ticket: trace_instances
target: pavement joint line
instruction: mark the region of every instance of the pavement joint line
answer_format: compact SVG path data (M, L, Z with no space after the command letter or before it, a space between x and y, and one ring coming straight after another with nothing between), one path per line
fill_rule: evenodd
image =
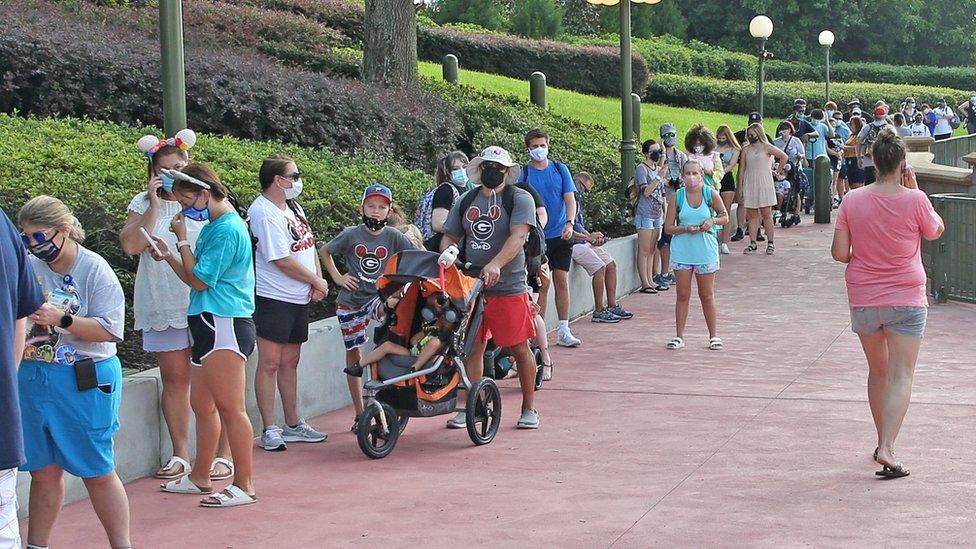
M612 547L629 532L663 501L684 484L689 478L700 470L716 455L750 424L755 422L760 416L764 414L775 401L780 400L780 396L812 367L821 360L828 351L840 338L850 326L849 322L818 355L811 361L788 383L779 391L775 397L769 399L761 409L747 419L710 454L699 464L690 471L670 489L663 495L629 527L610 543L609 547Z

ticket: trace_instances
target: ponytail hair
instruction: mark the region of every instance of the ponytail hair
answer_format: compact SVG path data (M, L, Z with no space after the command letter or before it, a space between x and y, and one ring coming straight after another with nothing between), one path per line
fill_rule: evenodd
M216 172L206 164L194 162L184 167L181 172L210 186L209 193L219 200L228 200L240 217L246 221L248 220L247 210L241 204L234 192L226 184L222 183ZM191 182L180 179L174 179L174 190L195 191L203 190L201 187Z
M80 244L85 238L85 232L77 218L68 207L60 199L45 195L40 195L28 201L19 211L17 217L18 225L22 228L29 224L56 230L67 230L69 238Z

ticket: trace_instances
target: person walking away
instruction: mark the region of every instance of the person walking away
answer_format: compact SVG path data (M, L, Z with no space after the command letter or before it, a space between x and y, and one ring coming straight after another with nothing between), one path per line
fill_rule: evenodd
M19 396L26 462L19 469L31 473L27 546L47 547L64 499L64 471L82 479L90 497L90 502L113 548L131 547L128 497L115 469L113 434L119 429L119 409L122 397L122 366L117 356L117 343L123 339L126 300L116 274L105 259L81 245L86 233L72 211L59 199L41 194L25 203L16 218L38 282L48 299L27 318L31 322L18 373Z
M739 156L741 151L741 146L728 125L720 125L716 134L716 150L721 158L724 173L721 180L719 191L727 211L731 212L736 193L736 184L734 170L738 165ZM733 236L730 223L722 230L722 241L720 245L720 254L730 254L729 244ZM742 226L737 226L735 234L739 234Z
M389 218L394 205L392 191L386 186L378 183L369 186L364 190L359 211L362 216L362 223L345 229L318 251L322 265L339 289L337 300L337 313L346 353L346 366L343 371L347 374L347 383L356 413L351 431L355 431L363 410L362 387L361 347L368 341L367 330L369 322L380 319L383 311L376 284L390 258L397 253L415 248L409 238L395 228L388 226ZM338 254L345 258L346 274L339 273L333 256Z
M893 122L893 126L900 137L907 137L911 136L911 131L905 123L905 116L901 112L893 114L895 115L892 118Z
M872 157L873 144L884 127L889 126L886 118L888 113L887 108L883 106L875 107L874 114L874 120L870 123L865 125L857 135L857 139L858 165L865 171L865 183L870 184L874 182L876 177L875 169Z
M643 160L635 169L635 185L637 192L637 200L634 210L634 221L638 236L637 265L641 285L639 292L647 294L653 294L669 289L667 285L651 279L655 274L655 256L658 252L657 245L663 224L667 167L663 157L660 144L650 138L642 144Z
M481 276L485 286L485 301L482 324L466 365L467 376L473 382L482 377L484 370L484 355L489 338L499 347L508 347L512 352L517 364L535 364L528 342L535 335L535 331L526 282L527 275L524 247L531 225L537 222L531 196L526 192L511 186L517 179L519 168L506 150L497 146L490 146L468 164L468 176L477 187L463 196L455 205L446 222L442 250L460 242L465 249L467 261L476 266L481 266ZM536 376L535 368L519 368L519 379L522 396L521 414L516 426L521 429L538 429L540 422L534 401ZM449 427L463 427L466 421L465 412L460 412L447 423ZM512 213L499 206L510 192Z
M875 474L891 478L908 476L909 470L895 459L894 445L910 403L914 371L927 319L926 276L920 256L920 239L935 240L943 233L944 223L925 194L918 189L914 171L906 163L906 151L904 143L891 127L884 127L872 145L872 156L877 173L876 182L849 193L839 210L831 250L834 259L847 265L845 275L853 331L857 334L868 363L868 398L877 436L874 458L883 468Z
M667 349L676 350L685 347L684 336L690 302L692 276L696 279L699 296L709 335L709 350L721 350L725 347L717 334L717 317L714 296L714 281L720 265L717 241L713 232L714 226L729 222L729 217L718 191L703 184L704 174L700 164L694 160L688 160L683 168L683 186L675 195L667 211L665 230L676 236L672 242L672 269L677 275L677 299L675 307L676 327L676 336L667 343Z
M520 172L518 182L528 182L537 191L544 201L548 215L548 222L544 229L546 240L546 254L553 278L556 307L559 321L557 345L564 347L578 347L582 342L572 334L569 325L570 296L569 285L569 271L572 261L572 226L578 209L575 200L576 189L570 171L566 165L549 159L549 134L543 129L532 129L525 135L525 144L531 161ZM541 315L545 318L546 296L540 296Z
M211 508L233 507L254 504L257 500L252 480L253 446L253 430L245 408L246 360L254 350L256 334L253 320L255 285L251 236L245 223L246 212L228 187L222 183L214 170L205 164L191 163L175 174L174 195L184 209L171 220L170 227L178 240L173 253L164 239L153 235L158 252L153 252L153 259L166 262L190 289L188 324L191 336L191 405L196 419L197 441L197 460L188 474L160 486L164 492L208 496L199 502L201 506ZM234 464L233 482L222 491L213 494L209 464L216 452L221 426L226 429ZM187 236L186 220L209 221L200 232L196 247L191 251Z
M468 162L468 158L463 152L454 151L439 159L435 172L435 187L426 193L418 206L415 224L420 230L424 240L424 249L435 252L439 251L440 243L443 233L443 224L451 208L461 194L474 187L469 180L465 168Z
M784 165L789 161L786 154L765 140L766 136L760 124L754 124L747 129L748 144L744 147L740 156L740 170L742 174L743 200L749 219L750 244L743 252L750 255L758 250L757 239L761 217L767 236L766 255L774 254L774 227L771 209L777 202L772 173L772 165L774 161Z
M289 157L277 155L265 158L259 171L259 183L262 191L248 208L249 228L255 240L255 267L256 289L254 320L257 335L258 365L254 383L256 399L263 425L260 446L267 451L286 450L289 442L315 443L326 440L327 435L312 428L298 413L298 369L302 344L308 340L309 302L323 300L329 291L327 282L322 278L321 268L315 247L315 236L303 209L297 201L303 189L302 176L296 163ZM280 392L285 424L279 428L274 421L275 388Z
M666 173L664 177L666 184L664 188L666 204L670 203L675 193L682 185L682 167L687 160L687 155L676 147L677 141L677 129L673 123L664 123L660 129L660 136L664 145L664 161L666 168ZM658 246L661 265L661 273L656 280L652 277L652 281L658 285L658 290L662 286L672 286L675 282L674 274L670 270L670 243L672 239L672 235L665 232L661 236Z
M594 185L593 176L586 172L579 172L574 178L578 190L576 198L579 209L574 223L573 260L582 267L591 276L595 308L592 317L592 322L601 323L615 323L633 318L633 313L625 310L618 304L616 295L617 283L617 270L614 258L601 247L609 240L600 232L590 232L585 229L583 206Z
M24 352L27 321L26 317L40 308L44 301L44 297L25 248L13 224L4 211L0 211L0 270L2 274L3 288L0 292L0 333L6 334L0 341L0 438L5 442L0 448L0 494L8 494L0 499L0 547L20 548L22 544L19 528L17 493L17 468L24 464L24 441L21 420L17 380L18 374L18 362Z

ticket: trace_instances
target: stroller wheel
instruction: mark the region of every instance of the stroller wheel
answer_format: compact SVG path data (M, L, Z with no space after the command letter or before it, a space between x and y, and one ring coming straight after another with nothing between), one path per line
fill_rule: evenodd
M466 425L469 436L475 445L482 445L490 443L496 434L500 423L502 402L497 384L492 379L482 378L476 382L468 392L466 407Z
M357 428L357 437L360 448L364 454L371 458L376 459L384 458L392 452L398 439L401 429L397 415L391 406L385 403L381 405L377 403L366 408L360 418ZM381 414L385 419L387 428L384 428Z
M409 421L409 416L399 415L398 420L399 434L403 433Z

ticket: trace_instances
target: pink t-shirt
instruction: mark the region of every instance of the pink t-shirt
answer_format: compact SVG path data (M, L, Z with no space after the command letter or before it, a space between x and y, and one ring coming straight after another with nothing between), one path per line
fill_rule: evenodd
M852 250L852 257L846 268L846 280L850 307L928 306L926 294L926 277L920 255L921 236L934 237L937 233L941 220L923 191L906 189L895 195L876 194L869 186L851 191L845 195L838 213L835 229L849 231Z

